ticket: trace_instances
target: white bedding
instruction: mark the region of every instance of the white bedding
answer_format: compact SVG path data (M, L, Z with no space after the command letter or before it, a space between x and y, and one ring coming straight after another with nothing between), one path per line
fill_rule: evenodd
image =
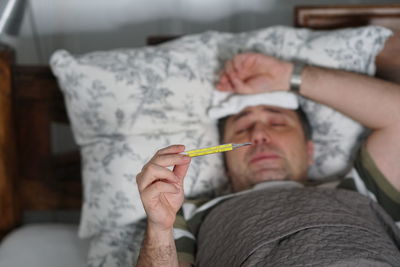
M31 224L22 227L14 231L4 238L0 246L0 267L56 267L85 266L87 255L89 242L78 238L77 234L78 226L70 224Z

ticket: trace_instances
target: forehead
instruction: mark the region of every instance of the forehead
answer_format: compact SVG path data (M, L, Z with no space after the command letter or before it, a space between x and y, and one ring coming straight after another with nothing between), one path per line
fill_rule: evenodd
M256 118L259 116L261 117L270 116L281 116L286 117L289 119L299 120L298 117L297 112L294 110L286 109L273 106L264 105L260 105L258 106L248 107L244 109L238 113L229 117L228 122L233 123L247 117Z

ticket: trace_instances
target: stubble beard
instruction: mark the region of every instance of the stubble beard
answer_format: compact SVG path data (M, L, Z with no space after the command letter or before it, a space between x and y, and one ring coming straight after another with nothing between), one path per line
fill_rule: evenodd
M245 162L247 162L247 168L243 168L241 173L236 173L236 177L230 177L235 181L241 181L243 184L235 186L241 189L246 189L250 188L256 184L268 181L276 181L291 180L291 176L290 165L287 161L282 152L277 148L265 145L263 146L259 146L249 150L245 157ZM279 165L275 162L271 162L267 160L256 163L249 165L250 160L253 154L261 152L270 152L279 155Z
M261 183L269 181L282 181L291 180L291 176L290 173L286 167L280 168L267 168L254 170L248 169L244 172L230 177L233 187L234 191L239 191L249 189L255 185Z

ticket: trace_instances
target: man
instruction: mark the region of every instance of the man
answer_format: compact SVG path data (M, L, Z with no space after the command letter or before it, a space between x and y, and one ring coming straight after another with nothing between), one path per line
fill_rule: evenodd
M236 194L206 203L190 215L184 209L177 214L184 201L183 180L190 164L190 157L178 153L185 151L183 145L175 145L159 150L138 175L137 181L143 204L148 216L147 231L137 266L172 266L196 264L203 265L268 265L315 264L321 266L332 264L375 266L382 263L395 265L399 264L399 232L385 212L361 195L346 190L325 190L301 187L306 181L307 169L312 164L313 144L305 135L300 117L295 111L269 106L246 107L239 113L228 118L225 124L224 139L225 143L237 143L252 142L250 146L226 153L226 166L232 187ZM379 204L396 220L400 221L400 170L398 163L400 156L400 85L353 73L311 66L299 67L294 64L265 55L248 53L237 55L227 63L217 86L218 90L246 94L273 91L286 91L298 86L300 95L331 107L356 120L373 131L365 141L356 161L356 169L362 180L354 180L356 184L362 181L374 195ZM301 85L291 81L296 72L301 75ZM331 237L338 241L338 246L332 245ZM190 247L197 237L197 248ZM387 229L372 233L376 228ZM282 229L291 224L292 229ZM188 207L201 206L197 203ZM267 222L276 217L272 224ZM251 224L250 231L245 224ZM174 221L176 243L174 241ZM384 49L380 56L386 54ZM179 261L176 246L180 255Z

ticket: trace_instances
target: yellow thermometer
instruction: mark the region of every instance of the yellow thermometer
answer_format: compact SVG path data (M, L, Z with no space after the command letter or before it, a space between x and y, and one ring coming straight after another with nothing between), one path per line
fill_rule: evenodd
M230 151L243 146L251 145L253 143L248 143L236 144L230 143L228 144L224 144L216 146L198 149L191 150L183 152L180 154L191 156L189 157L194 157L211 154L217 153Z

